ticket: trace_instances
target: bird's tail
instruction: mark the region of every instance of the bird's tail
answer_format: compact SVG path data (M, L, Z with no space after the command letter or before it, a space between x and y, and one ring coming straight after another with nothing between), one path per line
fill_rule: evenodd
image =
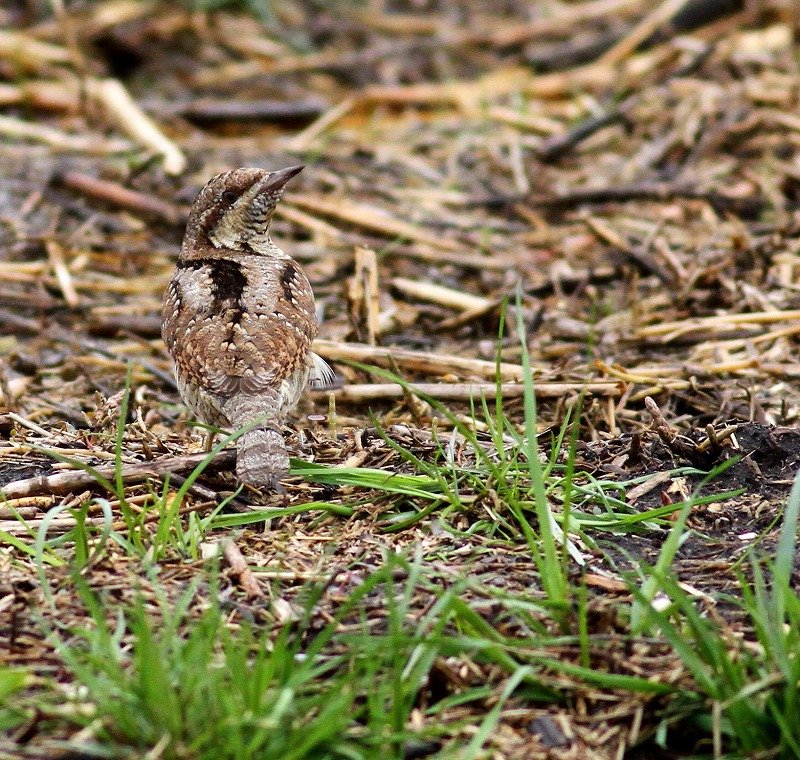
M236 469L237 477L240 481L260 489L266 488L275 490L279 489L278 481L289 472L289 457L282 434L274 428L257 428L244 433L238 440Z

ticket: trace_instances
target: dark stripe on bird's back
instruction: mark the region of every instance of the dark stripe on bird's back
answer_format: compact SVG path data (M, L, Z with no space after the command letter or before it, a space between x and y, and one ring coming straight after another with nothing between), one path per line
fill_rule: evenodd
M292 284L298 274L298 271L295 265L291 262L285 262L285 263L280 275L280 283L283 290L284 297L288 302L293 303L295 302L295 294L292 288Z
M239 262L224 259L212 258L205 259L192 259L178 262L178 268L206 269L211 283L211 293L214 303L214 311L221 311L225 309L233 309L239 312L243 310L242 300L247 281L246 277Z

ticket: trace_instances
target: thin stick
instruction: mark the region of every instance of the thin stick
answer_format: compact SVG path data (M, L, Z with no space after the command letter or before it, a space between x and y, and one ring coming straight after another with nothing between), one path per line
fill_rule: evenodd
M282 201L276 210L276 216L291 222L305 228L314 233L325 236L331 239L343 242L349 242L351 237L347 233L315 216L292 206L290 202Z
M391 280L392 286L406 295L421 300L464 311L484 311L493 307L496 303L491 299L473 295L439 285L401 277L396 277Z
M262 598L264 594L255 576L250 568L236 543L229 539L223 541L223 550L222 554L229 568L229 574L241 587L250 598Z
M757 325L781 322L800 320L800 310L793 310L779 311L773 311L718 315L710 317L690 319L680 321L668 322L641 327L636 331L637 337L650 337L663 336L663 341L668 342L687 333L702 330L721 329L745 325Z
M42 124L34 124L23 120L7 116L0 116L0 135L31 140L49 145L54 148L69 151L94 154L123 153L129 151L133 146L126 140L108 139L95 136L73 135Z
M350 282L351 286L350 291L351 308L356 312L356 316L361 316L358 312L362 312L366 324L367 342L371 345L375 345L380 329L379 287L378 282L377 259L374 250L361 247L357 247L355 251L355 273Z
M319 117L324 107L322 102L312 98L286 101L273 99L244 100L208 98L204 97L185 103L174 104L167 102L160 103L156 108L159 113L180 114L186 118L201 123L230 121L245 122L261 121L274 123L284 121L310 120Z
M143 146L162 156L164 169L167 173L175 175L183 173L186 167L186 158L176 144L166 137L155 123L136 103L122 84L117 79L104 79L100 80L86 80L87 91L106 108L108 112L129 135Z
M64 252L60 245L55 240L47 240L45 246L52 268L61 291L67 304L71 307L76 307L80 304L80 299L65 261Z
M0 30L0 58L13 60L15 66L23 65L28 69L34 71L44 71L54 64L69 64L73 61L70 51L64 47L43 42L25 33Z
M397 218L374 207L340 198L330 200L305 194L296 194L291 197L293 205L361 227L389 237L395 237L426 244L434 248L452 251L460 250L462 245L454 241L429 233L414 225Z
M75 172L68 172L55 176L54 180L69 188L118 207L160 218L170 223L175 224L185 223L188 218L188 209L171 204L151 195L132 190L116 183Z
M466 401L484 396L489 401L495 397L497 390L496 384L490 383L416 383L411 386L411 391L442 400ZM610 382L592 382L588 383L536 383L536 395L541 398L558 398L583 392L588 395L609 396L619 396L622 392L622 384ZM337 400L359 402L381 399L391 399L402 398L407 392L403 385L392 383L383 384L359 384L347 385L334 392ZM524 385L520 383L505 383L500 386L501 395L506 398L521 397L524 393Z
M396 348L384 348L355 343L346 343L320 339L314 342L313 349L326 359L334 361L338 360L355 361L374 364L383 367L397 366L406 369L440 375L457 374L491 379L495 378L498 365L493 361L483 360L447 354L436 354L428 352ZM522 382L523 370L521 365L501 361L499 365L500 380L507 382Z
M287 149L293 152L302 152L308 150L316 139L327 129L346 115L354 106L357 102L355 98L350 97L345 99L340 103L327 111L311 124L289 141L287 145Z
M6 500L42 494L63 494L79 489L89 488L98 484L94 475L83 470L71 470L48 476L43 476L14 481L1 487L0 493ZM161 478L172 472L181 472L192 470L206 458L206 452L184 456L166 457L148 462L122 465L122 480L127 484L139 483L151 478ZM223 450L211 462L208 468L227 469L232 467L235 461L235 450ZM115 466L101 466L94 469L103 477L110 479L115 478Z
M12 411L8 411L5 415L22 426L33 431L46 438L50 437L51 433L35 423L24 418Z
M686 4L686 0L665 0L650 13L623 38L596 61L596 65L611 67L615 66L635 51L637 47L649 37L661 26L666 23Z

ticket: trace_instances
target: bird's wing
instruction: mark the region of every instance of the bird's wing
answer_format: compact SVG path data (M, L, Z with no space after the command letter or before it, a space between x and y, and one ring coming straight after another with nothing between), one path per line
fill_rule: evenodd
M224 397L238 392L256 395L270 388L275 389L291 376L309 371L309 352L317 327L312 290L302 270L289 259L272 262L268 270L257 260L252 267L246 262L235 264L212 261L195 265L191 272L176 270L167 292L167 300L172 299L171 308L165 308L164 336L179 372L208 391ZM180 344L180 350L174 351L174 344Z

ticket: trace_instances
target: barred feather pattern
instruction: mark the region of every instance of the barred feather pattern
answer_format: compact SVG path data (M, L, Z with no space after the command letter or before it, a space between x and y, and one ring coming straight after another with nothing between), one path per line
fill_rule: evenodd
M241 481L259 488L273 488L288 471L288 456L281 432L286 416L297 402L309 379L317 387L331 381L332 372L325 362L310 350L318 329L313 293L302 268L273 242L269 233L270 222L285 185L303 167L290 167L273 173L260 169L238 169L212 178L199 194L193 206L178 261L166 292L162 312L162 334L174 364L180 394L198 420L222 429L237 429L254 423L256 427L238 438L237 475Z
M279 490L278 481L289 472L289 457L284 439L280 431L270 428L256 428L245 433L238 439L237 448L236 475L239 480L259 489Z

